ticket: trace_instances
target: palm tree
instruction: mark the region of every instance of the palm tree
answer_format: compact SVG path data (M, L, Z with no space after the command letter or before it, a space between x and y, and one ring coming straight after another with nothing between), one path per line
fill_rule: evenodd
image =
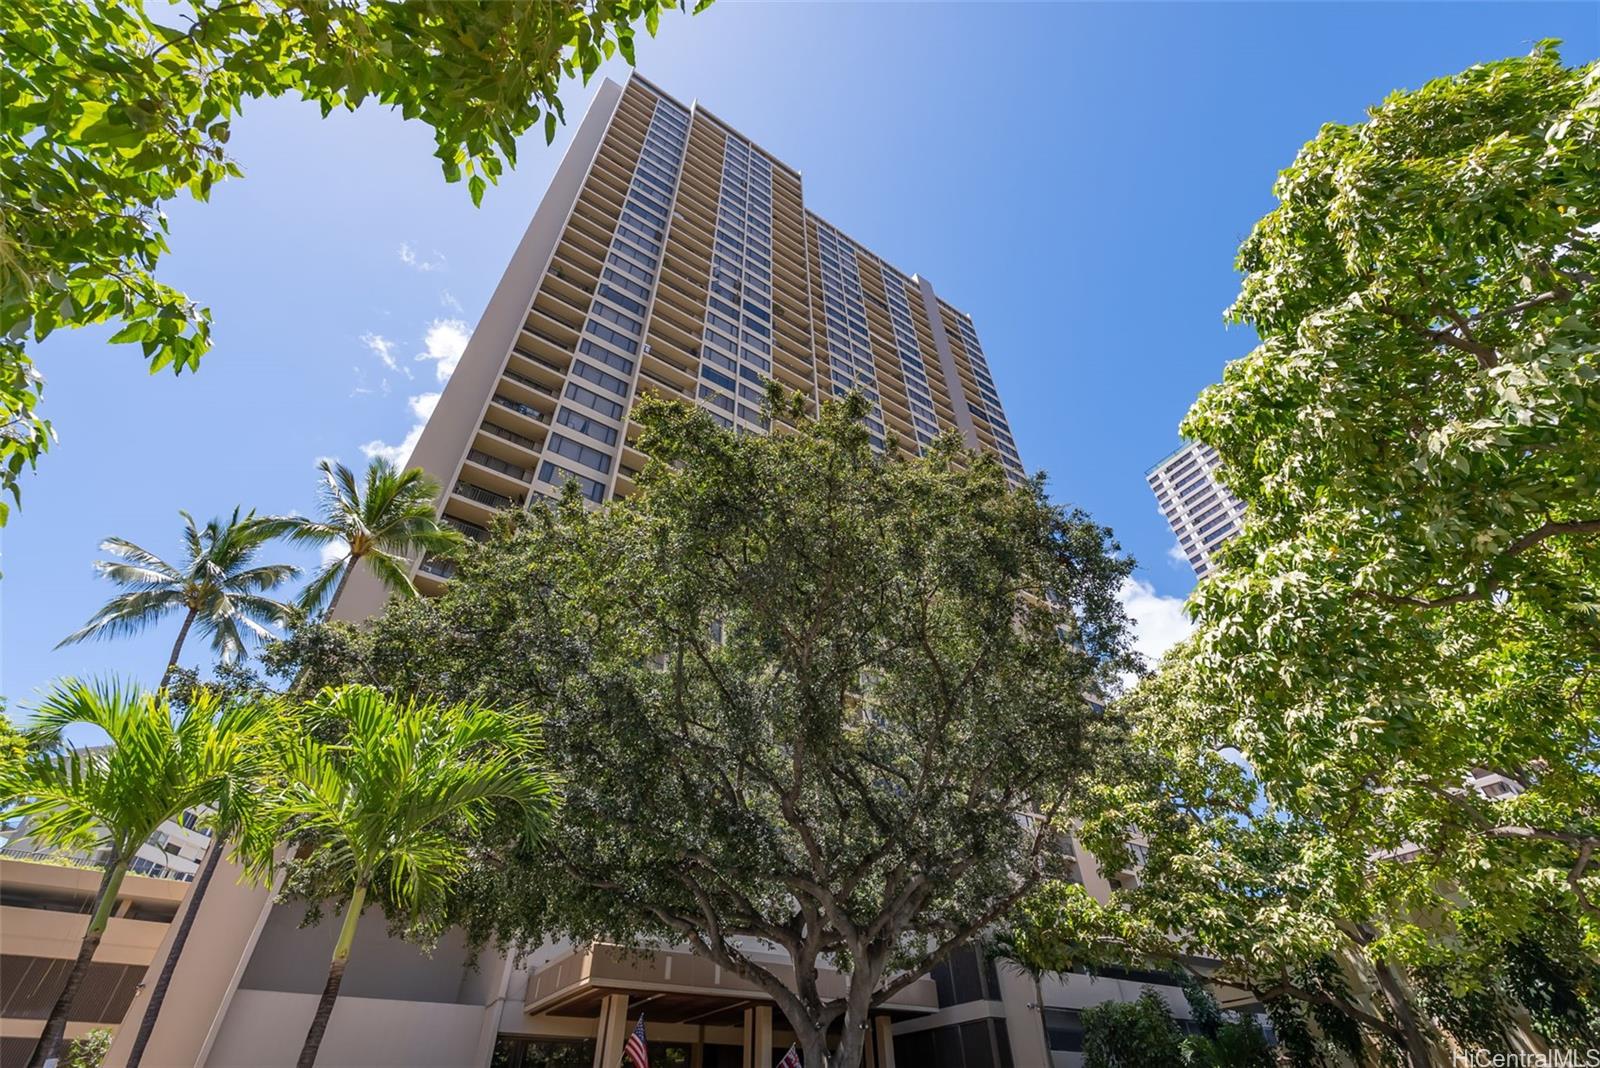
M251 697L263 717L255 744L238 751L234 773L221 780L209 805L205 823L211 838L168 953L154 983L125 1067L136 1068L141 1064L174 975L219 862L230 841L271 832L271 827L265 823L264 790L274 767L270 758L276 748L269 744L285 721L283 706L275 698ZM211 691L197 688L186 699L190 702L209 699Z
M1042 979L1049 971L1021 950L1015 928L1002 928L990 933L979 949L990 959L1022 973L1031 979L1035 994L1035 1002L1030 1008L1036 1009L1039 1014L1044 1056L1047 1060L1053 1056L1046 1007L1042 991Z
M11 814L32 817L30 833L51 847L103 850L104 871L89 924L62 991L50 1011L28 1068L38 1068L61 1055L67 1017L110 919L118 891L138 848L166 821L191 808L217 804L256 774L255 758L270 722L270 711L259 702L225 702L208 692L198 692L182 712L175 714L164 693L149 693L111 683L87 683L65 679L36 710L28 732L34 746L23 760L0 767L0 802L12 805ZM109 745L78 749L61 741L62 730L75 723L97 728L109 737Z
M422 552L453 554L465 544L464 535L440 522L435 512L439 488L419 467L398 471L389 461L379 457L370 460L363 487L346 465L325 459L317 466L322 475L320 518L284 517L273 521L273 532L284 534L297 544L343 547L344 551L323 565L300 596L299 607L310 615L337 600L356 569L364 562L389 591L413 597L418 594L409 576L410 557Z
M392 919L415 923L439 917L475 846L498 820L515 820L498 826L524 839L536 834L554 809L554 780L541 769L537 722L526 715L501 713L473 704L446 705L395 700L370 687L351 686L323 691L307 708L310 729L298 732L283 759L286 787L279 812L283 821L281 833L263 837L253 866L258 872L271 864L273 837L289 848L290 885L313 901L338 901L344 913L325 986L298 1060L300 1068L313 1067L335 1004L361 914L370 899ZM338 741L320 741L334 733Z
M184 616L159 686L166 688L192 627L197 624L223 662L235 660L244 650L248 637L270 637L267 625L284 623L291 615L290 608L265 594L300 571L288 563L251 566L259 548L276 534L272 523L235 508L229 520L213 519L200 529L188 512L179 511L186 524L184 534L185 559L176 566L128 540L112 537L101 543L101 550L118 558L96 562L97 572L128 592L113 597L84 626L59 642L57 648L89 639L135 635L172 614L181 612Z

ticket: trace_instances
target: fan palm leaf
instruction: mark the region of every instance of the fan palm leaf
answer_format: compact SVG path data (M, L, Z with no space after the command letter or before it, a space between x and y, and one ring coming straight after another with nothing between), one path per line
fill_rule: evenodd
M0 800L12 816L29 818L29 835L47 846L104 851L105 869L92 917L66 984L48 1016L30 1066L41 1065L60 1054L68 1014L106 927L119 887L138 849L162 824L189 809L208 807L221 832L253 816L259 805L248 799L271 747L266 743L276 723L274 707L260 702L226 702L206 691L198 691L183 711L175 713L165 697L115 683L88 683L65 679L36 710L29 729L30 753L22 760L0 767ZM80 749L62 742L64 731L73 724L95 727L109 738L109 745Z
M254 866L258 874L270 866L277 840L291 845L291 872L310 880L299 888L316 899L340 901L344 915L324 992L300 1057L301 1068L312 1066L336 1000L360 915L370 899L396 922L413 922L437 913L470 860L472 846L493 821L515 817L520 835L536 836L555 807L555 781L543 770L536 721L525 715L502 713L472 704L445 705L396 700L370 687L351 686L322 692L307 709L308 726L287 743L280 758L286 784L279 804L282 832L258 839Z

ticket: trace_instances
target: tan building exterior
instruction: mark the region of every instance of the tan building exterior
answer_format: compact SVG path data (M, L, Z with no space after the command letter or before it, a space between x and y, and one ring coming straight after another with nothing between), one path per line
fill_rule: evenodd
M698 106L684 106L636 75L625 85L604 81L409 459L445 486L440 514L468 534L479 535L496 512L552 495L570 478L595 503L630 492L643 463L629 406L642 389L691 401L740 433L765 433L760 407L770 378L810 401L859 389L873 403L867 426L879 442L919 451L947 429L998 457L1014 479L1024 471L971 319L938 297L928 280L901 272L805 208L800 174ZM474 967L458 937L447 938L431 955L385 936L379 916L370 913L359 934L321 1053L320 1065L509 1068L582 1065L617 1068L626 1034L644 1011L654 1067L770 1068L792 1040L767 996L677 946L641 958L607 947L546 946L523 963L489 955ZM170 1068L292 1065L324 982L336 925L301 929L299 908L274 906L267 891L238 885L222 870L205 900L145 1063ZM985 966L972 951L903 991L874 1018L869 1068L1076 1065L1071 1032L1076 1008L1127 994L1118 979L1046 981L1043 1016L1030 980ZM382 608L383 591L359 571L334 609L337 618L362 619ZM450 578L447 564L423 559L415 564L418 587L434 593ZM124 1065L128 1042L120 1038L107 1064ZM1044 1024L1051 1025L1058 1051L1046 1054Z
M726 426L755 434L766 431L760 411L769 378L811 400L859 389L873 404L868 424L875 440L917 452L944 430L957 430L970 446L994 452L1015 479L1023 476L1022 464L971 318L938 297L928 280L901 272L805 208L800 174L697 105L684 106L635 75L625 86L604 82L410 457L446 487L441 514L469 535L479 535L496 511L553 495L570 478L595 502L630 492L646 458L636 449L639 427L627 418L634 398L643 390L698 403ZM340 601L339 616L362 619L382 606L378 584L357 578ZM423 559L414 574L419 587L434 592L448 576L448 563Z
M99 888L102 872L96 869L0 856L0 1068L22 1068L32 1053L45 1020L66 982L67 972L78 953ZM174 878L151 878L130 874L123 882L114 911L69 1020L66 1035L70 1041L98 1028L116 1028L123 1018L190 884Z

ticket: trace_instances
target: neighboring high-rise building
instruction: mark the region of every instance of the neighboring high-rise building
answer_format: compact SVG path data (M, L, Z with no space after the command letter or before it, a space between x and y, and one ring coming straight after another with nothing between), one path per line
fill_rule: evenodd
M409 459L444 485L442 517L469 535L481 535L495 512L554 494L569 479L594 503L632 491L643 464L629 407L642 389L694 402L737 433L766 433L761 407L769 378L815 402L856 390L872 403L867 423L876 441L920 452L945 430L998 457L1014 480L1024 471L974 326L920 277L905 275L804 208L800 175L699 106L684 106L635 75L625 86L603 83ZM490 953L474 968L459 933L451 933L430 954L388 937L374 915L362 926L322 1048L325 1064L521 1068L582 1063L614 1068L637 1013L646 1013L652 1063L700 1068L769 1068L791 1041L769 998L752 985L678 946L644 956L607 946L548 945L520 962ZM295 1057L324 981L336 925L301 928L302 910L225 877L214 881L197 919L191 950L180 963L145 1063L184 1065L288 1065ZM1032 981L969 948L892 998L873 1019L868 1068L1034 1068L1081 1064L1081 1007L1135 996L1150 976L1046 978L1040 1007ZM361 570L334 607L336 618L360 619L382 608L384 592ZM436 593L450 577L447 564L426 558L417 564L418 587ZM1110 890L1090 863L1081 877L1103 899ZM747 952L782 967L782 953L752 944ZM825 995L841 990L842 979L831 972L821 978ZM1174 987L1164 993L1180 1018L1188 1009ZM113 1068L126 1062L121 1040L106 1061Z
M1211 570L1214 555L1222 543L1242 529L1245 509L1243 503L1215 479L1214 472L1221 465L1218 455L1208 444L1190 442L1147 471L1147 479L1167 520L1178 540L1178 545L1200 578Z

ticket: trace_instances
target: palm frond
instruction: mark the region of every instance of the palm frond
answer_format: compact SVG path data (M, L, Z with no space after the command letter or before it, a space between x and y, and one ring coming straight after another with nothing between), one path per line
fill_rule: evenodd
M183 575L170 564L155 554L128 540L115 537L111 537L102 541L100 547L101 551L118 557L134 566L161 574L169 581L181 581Z
M351 557L347 556L329 562L317 570L312 579L298 597L296 603L301 610L309 614L313 614L320 610L331 595L347 568L354 566L354 562Z
M363 558L369 568L376 576L387 590L405 597L415 597L420 596L409 576L409 561L386 552L374 550Z
M181 590L168 588L130 592L112 598L82 627L60 640L56 648L92 639L118 638L135 635L167 615L184 607Z

